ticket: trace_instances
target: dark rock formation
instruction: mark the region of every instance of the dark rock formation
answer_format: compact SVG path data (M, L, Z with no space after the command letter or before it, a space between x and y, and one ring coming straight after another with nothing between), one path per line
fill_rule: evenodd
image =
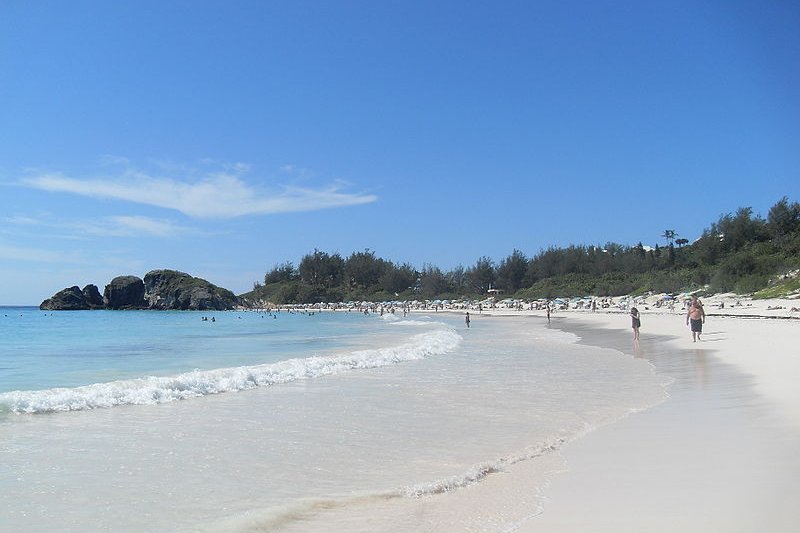
M144 298L144 283L138 276L128 276L119 276L113 279L105 288L103 297L105 304L108 309L139 309L148 308Z
M83 288L82 293L87 303L91 309L100 309L106 307L102 295L101 295L97 286L93 284L88 284Z
M192 277L188 274L172 270L154 270L145 275L144 280L134 276L118 276L106 286L102 297L97 286L90 284L85 286L83 290L76 286L64 289L42 303L39 309L48 310L121 309L196 310L229 310L239 304L239 300L231 291L214 285L204 279Z
M86 310L91 308L87 298L78 286L74 286L61 290L52 297L44 301L40 305L40 309L45 310Z
M144 280L145 299L150 309L199 310L224 310L233 309L238 303L238 299L231 291L218 287L203 279L193 277L188 274L172 270L153 270L145 275Z

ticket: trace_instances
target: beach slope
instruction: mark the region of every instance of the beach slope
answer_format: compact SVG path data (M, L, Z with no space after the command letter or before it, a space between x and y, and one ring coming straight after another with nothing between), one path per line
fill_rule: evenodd
M738 318L709 315L701 342L693 343L681 314L644 314L640 342L634 345L627 316L599 313L568 316L558 321L558 327L578 334L584 343L617 348L624 353L650 360L659 372L675 381L668 387L670 399L657 406L600 429L563 449L568 471L552 480L543 512L518 525L521 532L621 532L660 531L707 532L796 531L800 520L796 502L800 501L800 460L795 450L800 439L800 366L796 344L800 336L800 320L773 318Z

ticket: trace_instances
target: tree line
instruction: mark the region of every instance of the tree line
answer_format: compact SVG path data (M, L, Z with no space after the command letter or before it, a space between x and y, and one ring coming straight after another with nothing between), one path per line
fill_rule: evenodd
M652 291L672 293L708 287L711 292L751 293L765 288L780 275L800 267L800 204L784 197L772 206L765 220L747 207L722 215L692 243L670 228L660 234L665 240L664 246L646 247L640 242L632 246L610 242L603 245L575 245L547 248L530 257L516 249L497 262L485 255L468 267L458 266L447 272L432 264L424 264L420 270L407 263L398 263L379 257L369 249L345 256L316 249L303 257L297 267L291 262L280 263L266 273L262 282L255 282L253 291L242 296L246 299L270 301L277 304L360 300L383 301L387 300L484 298L490 288L502 291L503 296L529 299L593 295L612 296Z

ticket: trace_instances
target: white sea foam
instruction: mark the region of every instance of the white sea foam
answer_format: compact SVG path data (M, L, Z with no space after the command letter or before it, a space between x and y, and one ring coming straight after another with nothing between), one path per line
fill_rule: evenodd
M356 507L366 508L393 500L416 499L429 497L456 491L481 482L490 475L505 471L507 467L521 462L538 458L557 451L570 439L566 437L556 437L494 461L475 465L461 473L447 478L421 483L400 489L370 493L353 494L339 498L303 498L285 505L266 509L252 510L242 514L228 517L208 526L207 531L263 531L277 529L301 522L309 526L310 531L319 531L318 527L322 520L321 515Z
M292 359L270 364L194 371L167 377L148 377L94 384L70 388L57 388L35 391L14 391L0 394L0 408L17 413L43 413L82 410L123 405L155 404L226 392L247 390L257 387L325 376L356 369L371 369L447 353L455 349L462 339L453 329L437 329L415 335L404 344L376 349L361 350L337 355Z
M426 321L416 320L404 319L393 323L393 325L402 326L425 326L438 325L442 326L445 324L441 322L431 321Z
M568 439L564 437L559 437L538 445L529 447L519 453L488 463L477 464L460 474L447 478L419 484L405 488L398 494L409 497L421 497L450 492L478 483L492 474L504 471L506 467L520 462L532 459L557 451Z
M581 339L579 336L573 333L557 329L543 329L535 332L534 339L538 341L551 342L563 344L577 344Z
M406 318L402 318L395 315L387 313L380 317L386 322L390 323L394 326L430 326L434 325L441 326L446 326L443 322L432 320L428 317L420 317L425 318L429 320L417 320Z

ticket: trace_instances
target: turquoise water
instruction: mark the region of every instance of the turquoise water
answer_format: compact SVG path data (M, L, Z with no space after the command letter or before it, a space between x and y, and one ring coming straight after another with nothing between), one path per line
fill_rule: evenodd
M535 496L558 466L558 448L588 431L664 398L661 382L648 364L617 352L578 345L576 336L549 328L542 319L475 317L467 330L460 314L412 313L409 317L339 312L267 315L250 312L43 312L33 308L3 308L0 315L0 508L6 511L0 531L253 531L289 527L299 531L330 531L324 512L316 528L308 520L325 509L338 509L363 525L388 502L397 513L423 498L444 498L505 471L511 465L530 465L537 473L521 478L513 494L505 495L496 531L513 530L514 524L535 512L541 500Z
M60 387L71 387L148 376L168 376L198 369L209 370L226 367L266 364L297 357L335 352L364 335L367 329L378 334L387 327L374 317L366 317L358 313L277 313L273 315L253 312L118 311L76 311L62 312L42 311L33 307L2 307L0 311L0 393L17 390L39 390Z
M449 352L460 342L460 336L440 322L403 320L393 315L366 315L356 312L216 312L90 311L44 312L34 308L5 308L2 317L0 360L0 414L10 412L35 414L130 405L156 404L325 376L355 369L375 368Z

